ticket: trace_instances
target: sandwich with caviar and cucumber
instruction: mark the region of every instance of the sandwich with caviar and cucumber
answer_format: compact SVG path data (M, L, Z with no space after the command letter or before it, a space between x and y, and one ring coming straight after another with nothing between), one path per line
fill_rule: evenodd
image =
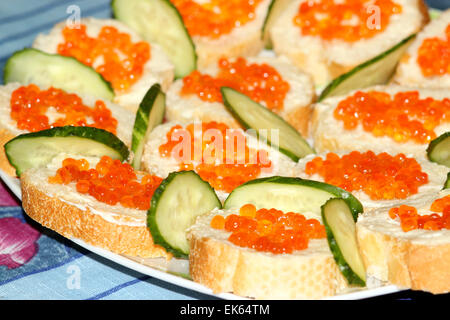
M284 57L239 57L237 58L223 58L215 65L201 71L196 70L182 79L176 80L167 92L167 120L183 122L197 120L206 122L213 120L225 123L232 127L241 127L224 105L220 88L224 86L230 87L244 93L279 115L306 137L308 133L308 129L312 109L311 105L315 98L315 89L311 77L294 66Z
M53 87L44 88L33 84L23 85L16 82L12 82L0 87L0 139L2 147L9 140L21 134L49 129L53 127L70 125L94 127L103 129L116 135L127 145L131 146L133 124L135 117L134 113L107 100L99 99L93 96L81 95ZM0 156L0 168L11 176L15 176L15 171L6 158L3 151Z
M84 64L93 68L102 75L105 80L111 84L113 97L112 101L135 112L149 87L156 83L160 84L163 91L167 90L174 77L174 67L163 49L157 44L146 41L132 29L120 21L113 19L99 19L90 17L81 19L78 24L73 26L63 22L56 24L48 34L39 34L34 41L32 47L47 53L73 57Z

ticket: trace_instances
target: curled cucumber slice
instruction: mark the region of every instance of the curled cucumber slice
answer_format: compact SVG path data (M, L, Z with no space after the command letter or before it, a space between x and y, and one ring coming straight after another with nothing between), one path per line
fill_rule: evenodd
M140 170L142 155L147 136L153 129L155 127L163 122L165 111L165 94L162 92L159 84L154 84L147 92L139 106L136 115L133 129L131 149L134 155L132 164L135 170Z
M123 161L127 160L129 155L129 151L126 145L118 138L113 134L105 130L92 127L86 127L64 126L20 135L7 142L4 146L6 155L10 163L16 170L16 174L20 177L21 173L30 168L37 168L46 166L54 157L61 153L65 153L78 155L99 157L106 156Z
M309 154L315 153L314 149L305 141L300 133L283 119L271 111L247 96L231 88L223 87L221 89L224 104L237 121L246 129L252 129L259 138L286 155L294 161L298 160Z
M356 238L356 220L351 210L346 201L340 198L334 198L327 201L322 207L322 219L326 230L328 243L331 251L338 266L344 276L350 285L365 286L366 276L365 268L359 250Z
M13 54L6 62L4 72L4 83L14 82L18 82L22 84L28 84L33 83L39 86L46 87L52 86L71 92L88 95L111 101L114 99L114 91L109 83L98 73L92 68L80 62L74 58L55 54L51 54L32 48L27 48Z
M416 35L414 34L409 36L391 48L368 61L361 64L344 74L333 80L322 92L318 99L319 102L329 97L336 96L345 95L351 91L364 88L375 85L386 84L392 77L399 61L408 47L414 39Z
M439 164L444 165L450 168L450 132L446 132L430 142L427 148L427 156L430 161L435 162Z

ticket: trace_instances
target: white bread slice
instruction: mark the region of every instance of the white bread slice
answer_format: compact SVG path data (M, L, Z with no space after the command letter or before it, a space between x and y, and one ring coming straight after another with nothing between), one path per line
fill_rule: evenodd
M407 232L402 231L399 221L391 219L388 214L389 208L382 208L367 212L360 216L356 225L357 239L368 276L375 281L387 282L403 288L427 291L436 294L450 292L450 230L444 229L437 231L418 229ZM450 194L450 189L446 189L425 199L418 199L414 201L405 202L405 204L413 206L418 209L419 214L430 214L430 205L434 200Z
M284 119L298 130L305 138L308 133L308 127L312 108L310 106L315 97L315 92L314 85L310 76L302 72L292 65L286 57L251 57L246 59L249 64L266 64L273 67L281 76L283 80L289 83L290 88L284 100L284 105L283 109L276 112ZM232 127L241 127L238 123L221 102L208 102L204 101L194 94L186 96L181 95L180 92L183 86L183 80L179 79L172 84L167 92L166 101L166 117L168 121L179 121L183 122L196 120L203 121L216 121L225 123ZM216 76L220 70L216 64L204 70L201 72L212 76ZM229 59L233 61L236 59Z
M142 166L145 171L163 178L167 177L171 172L180 171L180 164L176 158L171 157L163 158L159 152L159 146L167 142L167 134L173 126L180 125L184 127L190 123L172 122L168 122L155 127L149 135L147 139L142 157ZM261 171L259 178L276 175L287 176L292 176L294 172L295 162L277 150L258 140L241 129L235 129L245 133L249 147L260 150L266 150L268 154L268 157L272 164L272 167ZM222 190L215 190L220 200L224 201L229 194Z
M345 96L333 97L326 99L319 103L315 104L311 122L311 135L314 142L315 149L318 153L329 151L366 151L371 150L375 152L403 153L417 157L426 157L426 149L429 144L420 144L410 141L399 143L388 137L375 137L369 132L363 131L361 124L354 130L345 130L342 121L335 120L333 113L339 102L354 94L356 90ZM450 94L448 90L431 89L393 85L387 86L376 86L360 90L364 92L374 90L388 93L392 95L399 92L414 91L418 91L421 99L429 97L439 100L450 98ZM450 122L445 122L434 129L437 137L445 132L450 131Z
M289 57L298 67L311 74L317 86L323 86L335 78L392 47L408 36L419 31L429 20L427 9L424 0L395 0L394 2L401 5L403 9L401 14L392 15L390 22L385 30L371 38L361 40L351 43L337 39L326 41L319 37L301 34L301 29L294 24L293 19L297 14L300 4L310 0L293 0L274 23L269 31L273 43L273 47L276 54L283 54ZM367 12L368 20L374 12Z
M218 214L225 215L236 214L236 210L224 210L214 209L211 213L198 217L195 224L188 229L188 238L190 242L189 269L192 279L212 289L214 293L231 292L240 296L258 299L319 299L329 297L344 291L348 286L337 265L330 250L326 239L314 239L310 240L308 249L295 251L291 254L276 254L260 252L253 249L239 247L228 241L229 231L213 229L210 225L211 218Z
M174 76L174 66L161 48L156 44L150 43L150 58L144 66L144 71L140 79L124 92L115 92L114 102L127 108L132 111L136 111L142 99L149 88L155 83L159 83L163 91L166 91L173 80ZM91 37L97 37L102 27L107 26L113 26L120 32L129 34L133 42L145 41L130 28L121 22L114 19L101 19L89 17L80 20L80 23L86 25L86 33ZM62 33L63 28L66 26L66 21L56 24L48 34L39 34L34 41L32 47L52 54L57 53L57 48L59 44L64 43L64 39ZM101 62L101 58L93 63L94 69Z
M413 43L408 48L401 60L397 68L393 81L402 85L427 87L440 88L446 88L450 87L450 74L445 74L441 76L437 76L427 77L423 75L420 67L417 61L418 55L418 51L425 39L433 38L437 37L446 40L445 30L450 23L450 9L442 12L439 17L433 20L427 25L424 28L417 36Z
M89 244L109 250L115 253L146 258L161 257L171 258L171 255L161 247L154 244L146 223L147 211L127 208L120 205L112 206L99 201L91 196L78 193L74 182L65 185L59 184L49 184L48 178L55 175L56 171L61 165L62 161L67 157L77 159L81 157L73 155L61 154L54 158L52 162L45 168L27 170L21 175L22 205L27 215L42 225L53 230L67 238L76 238L84 241ZM98 162L100 158L86 157L92 167Z
M16 83L8 83L10 84L0 86L0 142L1 146L16 136L28 132L24 130L18 129L15 121L10 117L11 107L11 93L23 85ZM135 113L111 102L102 100L111 112L113 117L118 120L116 134L127 146L131 146L131 139L135 116ZM0 169L12 176L15 176L15 170L9 163L3 150L0 154ZM94 97L82 95L81 98L86 106L95 106L95 102L100 99ZM47 115L50 121L58 115L54 108L49 108ZM43 90L45 90L49 88L39 87Z
M241 26L235 27L230 33L224 34L215 39L210 37L193 35L191 36L196 48L197 58L197 68L201 70L211 65L215 65L218 60L223 56L227 57L250 56L255 56L263 49L264 45L262 40L261 31L271 0L262 0L256 8L253 19ZM194 0L199 3L205 2L200 0Z
M362 204L364 208L364 211L383 207L390 207L395 206L405 201L420 199L426 199L442 190L446 180L447 174L450 170L448 167L431 162L426 159L419 158L415 160L420 164L422 172L425 172L428 176L428 183L419 187L418 193L412 195L405 199L379 200L372 200L364 191L360 190L350 191ZM301 158L297 164L297 176L304 179L317 180L315 181L325 182L323 177L321 175L317 174L310 175L305 173L305 168L307 163L316 157L326 158L326 152L321 154L313 155L309 155L302 159ZM341 157L347 153L336 153ZM342 176L347 173L342 172ZM397 154L392 154L390 155L394 156Z

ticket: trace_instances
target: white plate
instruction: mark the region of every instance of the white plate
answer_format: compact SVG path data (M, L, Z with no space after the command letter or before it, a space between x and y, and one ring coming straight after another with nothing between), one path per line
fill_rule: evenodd
M141 273L178 286L198 292L220 298L230 300L241 300L246 298L227 293L214 294L211 289L190 280L177 274L188 272L188 261L180 259L173 259L169 262L162 258L158 259L146 259L116 254L104 249L90 245L81 240L72 238L70 240L84 248L107 259L115 262L121 265ZM368 298L402 291L398 287L391 285L368 289L361 289L327 298L325 300L354 300ZM0 177L16 196L21 200L21 189L19 179L10 177L0 169Z

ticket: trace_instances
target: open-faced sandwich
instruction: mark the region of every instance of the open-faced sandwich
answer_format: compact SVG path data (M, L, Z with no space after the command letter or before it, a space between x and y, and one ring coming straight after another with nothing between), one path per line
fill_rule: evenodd
M168 121L179 121L183 122L195 120L202 121L213 121L222 122L232 127L240 127L239 123L226 108L223 104L221 89L224 86L233 88L247 95L282 117L303 135L307 137L311 111L310 106L315 97L315 90L310 76L300 71L284 57L255 57L247 58L239 57L234 59L223 58L215 65L201 71L196 70L182 79L176 80L167 92L167 98L166 117Z
M418 34L416 38L400 61L396 74L393 80L398 83L407 86L435 87L436 88L446 88L450 87L450 59L449 55L450 47L450 10L446 10L433 20Z
M190 271L193 280L212 288L214 292L232 292L239 295L260 299L320 299L343 293L348 289L363 286L365 282L365 273L361 258L357 249L354 220L362 210L362 206L352 195L341 189L324 183L296 178L276 177L269 177L248 182L233 190L225 202L223 210L215 209L208 214L198 217L194 225L187 230L190 241L190 251L189 255Z
M161 183L162 179L144 172L137 172L128 164L108 156L96 157L87 157L62 153L57 156L45 167L34 168L24 171L21 175L22 201L23 208L32 219L66 237L80 239L91 245L97 246L117 253L146 258L151 257L171 257L165 249L154 244L151 234L148 229L146 220L151 198L154 192Z
M142 157L142 168L150 173L166 178L171 172L183 170L194 170L215 189L222 202L232 190L243 183L257 178L275 175L292 176L295 162L285 155L240 128L232 128L223 123L212 121L210 122L192 122L188 123L168 122L154 128L148 137Z
M395 154L390 154L386 152L376 153L369 151L362 152L354 151L345 153L337 153L331 152L314 155L309 155L298 162L298 169L297 176L302 178L325 182L340 187L351 193L361 201L365 211L381 207L391 207L406 200L426 198L439 192L443 187L450 169L446 166L438 164L422 158L415 158L401 153Z
M355 90L344 96L331 97L315 104L311 124L314 146L317 152L336 151L367 151L411 154L420 157L425 157L427 147L431 140L450 130L450 96L447 90L417 88L394 85L372 87L361 90Z
M436 293L445 293L450 291L450 270L449 266L450 250L450 188L416 201L406 201L390 208L381 208L361 215L356 225L359 248L365 264L368 276L375 282L391 283L403 288L408 288Z
M286 9L281 11L268 30L275 53L286 55L299 67L312 75L317 85L321 86L358 65L374 57L390 48L402 40L419 31L429 21L428 12L423 0L403 0L349 1L321 0L317 1L301 0L290 1Z
M117 135L126 145L131 146L132 131L135 114L128 110L107 100L98 99L94 97L72 93L53 87L43 88L33 84L23 85L13 82L6 85L0 86L0 143L2 147L8 141L16 136L29 132L34 132L57 127L70 125L77 126L86 126L100 128ZM15 171L6 158L2 150L0 157L0 168L10 175L15 177Z
M239 1L230 1L214 0L205 2L200 0L172 0L173 5L177 8L183 20L189 34L194 42L198 59L198 68L202 69L217 62L221 57L256 56L263 48L263 42L261 36L261 29L271 0Z
M160 84L163 91L167 90L174 77L174 67L165 53L158 44L146 42L132 29L123 23L114 19L83 18L75 24L68 24L64 21L56 24L48 34L40 34L33 43L33 47L48 53L72 57L93 68L102 75L105 80L111 84L114 94L114 102L135 112L149 87L156 83Z

